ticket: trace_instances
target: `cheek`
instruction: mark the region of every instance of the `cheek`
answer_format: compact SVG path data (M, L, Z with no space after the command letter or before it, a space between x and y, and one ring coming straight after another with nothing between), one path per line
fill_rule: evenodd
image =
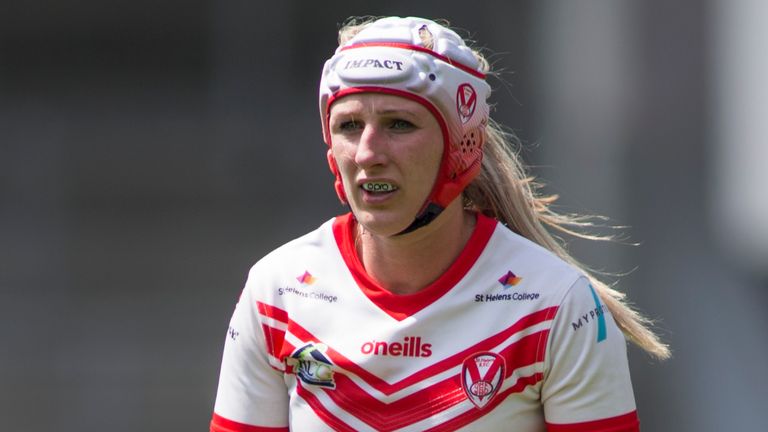
M439 169L442 157L443 150L442 143L439 145L434 145L426 146L422 145L414 149L415 150L406 156L407 160L413 161L414 167L418 172L425 176L432 176L436 175Z
M341 140L337 141L333 141L333 145L331 149L331 153L342 176L349 173L350 167L353 163L353 159L354 153L349 146Z

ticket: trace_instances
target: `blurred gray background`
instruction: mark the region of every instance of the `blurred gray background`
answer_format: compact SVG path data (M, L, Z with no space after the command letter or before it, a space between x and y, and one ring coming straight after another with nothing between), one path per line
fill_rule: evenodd
M571 248L584 262L610 273L627 273L618 282L638 307L655 319L675 358L659 364L632 347L630 359L641 422L645 431L768 431L768 202L767 197L768 125L768 3L759 1L511 1L505 2L411 1L214 1L158 2L142 0L3 2L0 11L0 429L24 431L205 431L211 414L225 329L249 266L265 253L341 212L327 171L317 109L316 88L323 61L334 51L337 25L350 15L413 15L446 19L487 49L503 80L493 79L495 118L517 132L525 143L521 154L552 193L561 194L561 210L608 215L637 246L571 241Z

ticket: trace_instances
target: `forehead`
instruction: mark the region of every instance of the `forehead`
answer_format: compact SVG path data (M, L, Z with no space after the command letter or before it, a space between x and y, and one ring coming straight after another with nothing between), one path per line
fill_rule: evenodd
M382 115L396 113L406 114L416 116L431 116L429 110L420 103L407 98L394 95L375 93L360 93L345 96L335 101L332 105L330 111L330 116L349 114L371 114Z

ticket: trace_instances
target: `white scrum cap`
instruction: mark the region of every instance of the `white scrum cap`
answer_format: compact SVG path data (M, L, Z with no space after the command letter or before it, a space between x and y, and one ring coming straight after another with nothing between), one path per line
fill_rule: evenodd
M443 131L444 149L440 170L433 189L413 223L405 232L411 231L430 222L471 183L480 170L485 133L489 112L487 100L491 92L480 63L457 33L433 21L412 17L407 18L389 17L371 22L335 51L334 56L325 63L320 83L319 100L324 139L330 148L332 144L328 124L331 105L338 99L351 94L374 92L401 96L421 103L435 116ZM336 191L343 203L346 199L340 175L333 159L329 157L331 168L336 177Z

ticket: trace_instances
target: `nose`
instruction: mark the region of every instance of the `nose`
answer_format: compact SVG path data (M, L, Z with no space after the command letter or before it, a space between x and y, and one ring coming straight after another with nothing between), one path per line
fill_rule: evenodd
M387 160L386 151L386 134L373 125L367 124L361 134L357 147L355 155L355 161L358 166L365 168L385 164Z

